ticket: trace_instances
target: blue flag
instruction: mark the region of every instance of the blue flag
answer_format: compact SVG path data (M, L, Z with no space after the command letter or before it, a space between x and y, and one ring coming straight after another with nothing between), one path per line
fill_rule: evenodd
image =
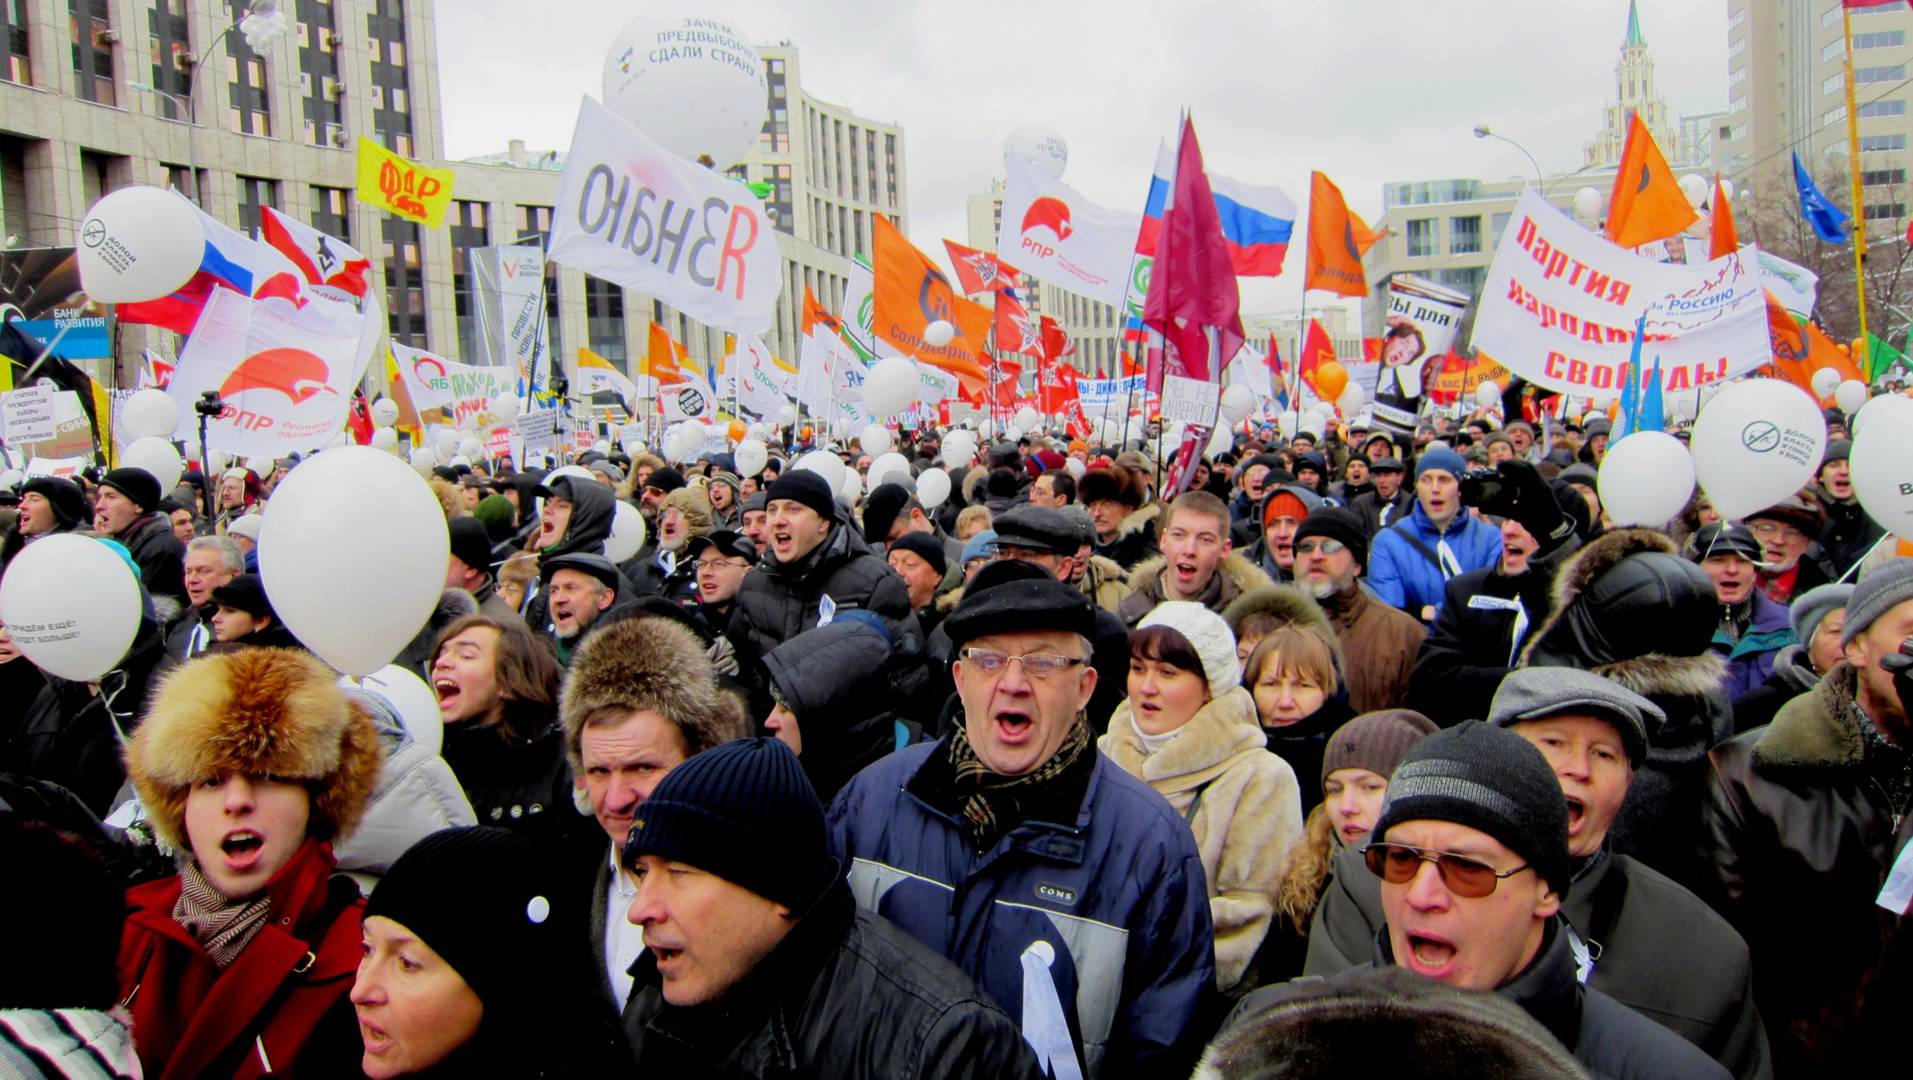
M1637 320L1637 325L1623 386L1619 398L1620 413L1619 422L1611 433L1610 446L1637 430L1641 405L1641 393L1642 371L1641 365L1642 347L1645 334L1645 312Z
M1814 184L1804 167L1796 151L1793 155L1793 170L1801 205L1801 212L1821 240L1830 243L1845 243L1848 239L1845 224L1849 216L1832 203Z
M1665 425L1661 365L1660 359L1657 355L1650 375L1648 384L1645 389L1639 415L1633 429L1635 432L1650 431L1665 431Z

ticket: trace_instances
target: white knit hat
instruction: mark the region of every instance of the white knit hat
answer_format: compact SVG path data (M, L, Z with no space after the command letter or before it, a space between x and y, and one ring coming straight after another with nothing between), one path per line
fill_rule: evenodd
M1240 684L1242 672L1237 658L1235 638L1223 618L1199 603L1184 601L1166 601L1159 604L1144 617L1137 628L1164 626L1177 631L1191 644L1202 664L1211 699L1219 698Z

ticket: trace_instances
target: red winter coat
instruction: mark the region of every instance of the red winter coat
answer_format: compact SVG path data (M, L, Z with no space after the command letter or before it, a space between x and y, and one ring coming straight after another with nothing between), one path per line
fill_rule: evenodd
M332 876L335 863L329 843L308 839L265 887L271 903L268 921L227 969L219 971L190 934L170 916L182 888L178 875L127 890L128 911L118 963L120 989L132 1014L135 1046L146 1075L154 1080L208 1076L255 1079L267 1074L260 1043L275 1077L355 1075L362 1052L348 999L360 957L363 900L350 878Z

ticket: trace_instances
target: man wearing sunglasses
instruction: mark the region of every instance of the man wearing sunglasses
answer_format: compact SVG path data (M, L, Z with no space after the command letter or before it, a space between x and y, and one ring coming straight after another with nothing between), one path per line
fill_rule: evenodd
M1031 562L1007 561L986 566L941 626L956 652L953 670L960 710L943 739L907 748L863 769L836 797L829 816L835 852L849 867L850 886L860 906L883 916L966 970L1017 1022L1050 1076L1115 1077L1187 1076L1208 1030L1201 1019L1215 985L1213 937L1205 879L1190 829L1156 793L1096 752L1084 712L1099 679L1088 662L1096 618L1086 596Z
M1581 956L1562 913L1576 866L1570 843L1571 820L1566 799L1547 758L1520 734L1474 720L1425 738L1407 752L1391 778L1387 797L1362 859L1378 882L1384 925L1375 936L1372 966L1396 965L1454 987L1494 992L1520 1005L1552 1032L1593 1076L1720 1077L1731 1075L1699 1048L1591 986L1579 986ZM1250 995L1231 1018L1231 1028L1283 999L1286 987L1273 987Z
M1331 620L1346 659L1349 704L1358 714L1397 706L1405 697L1418 652L1427 633L1419 621L1404 612L1374 599L1359 583L1368 556L1369 543L1357 514L1346 508L1324 506L1313 510L1297 529L1293 541L1295 582L1313 596Z

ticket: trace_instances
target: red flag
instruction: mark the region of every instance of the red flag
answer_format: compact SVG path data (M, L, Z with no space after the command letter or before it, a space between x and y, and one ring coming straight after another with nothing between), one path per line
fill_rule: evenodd
M989 390L989 401L1000 407L1012 407L1017 397L1018 380L1022 371L1022 365L1015 361L999 356L990 371L991 383Z
M1275 333L1271 332L1269 336L1265 362L1271 373L1273 381L1279 386L1286 383L1286 366L1279 352L1279 347Z
M350 429L355 442L360 445L368 445L371 441L374 433L375 425L369 414L369 406L362 390L355 390L352 398L346 426Z
M1040 345L1041 355L1044 359L1054 361L1074 353L1074 347L1066 333L1055 320L1048 316L1040 316Z
M946 239L944 243L963 291L966 295L989 291L999 291L1020 287L1020 271L999 259L996 254L967 247Z
M1300 351L1299 366L1299 376L1313 388L1316 370L1323 364L1337 359L1332 342L1317 320L1310 319Z
M1042 344L1042 331L1037 319L1032 318L1025 307L1013 292L1005 290L994 293L995 316L994 347L998 354L1004 353L1039 356Z
M1159 391L1165 373L1206 381L1218 381L1223 365L1239 350L1244 338L1236 276L1192 122L1185 117L1181 130L1175 170L1144 307L1144 324L1158 333L1173 350L1165 348L1162 362L1152 361L1148 373L1148 387Z

